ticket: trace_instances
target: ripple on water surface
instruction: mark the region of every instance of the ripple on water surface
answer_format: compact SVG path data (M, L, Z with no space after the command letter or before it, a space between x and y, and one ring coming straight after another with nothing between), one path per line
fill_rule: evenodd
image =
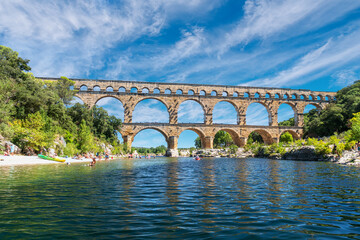
M292 239L360 239L360 181L358 168L335 165L331 163L269 160L265 159L241 159L219 158L196 161L190 158L160 158L155 159L116 160L109 162L99 162L92 168L83 164L38 166L0 167L0 239L66 238L79 239L149 238L182 239L186 238L245 239Z

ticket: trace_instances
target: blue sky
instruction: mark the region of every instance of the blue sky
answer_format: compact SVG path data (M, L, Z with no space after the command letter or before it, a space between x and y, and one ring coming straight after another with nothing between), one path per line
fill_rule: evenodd
M30 65L35 76L52 77L66 76L76 78L135 80L141 81L240 85L303 88L313 90L336 91L360 78L360 1L354 0L232 0L171 0L130 0L114 1L90 0L86 1L2 0L0 4L0 44L10 47L19 52L22 57L30 59ZM247 121L252 124L267 124L266 116L258 105ZM223 106L220 113L214 116L214 120L226 123L232 123L231 107ZM180 113L184 122L200 121L196 111ZM151 109L160 113L162 108L152 101L140 105L139 109ZM108 103L107 109L114 114L121 114L121 106ZM291 110L279 109L279 119L291 116ZM138 118L145 121L149 116L138 113ZM181 142L189 142L190 137L185 136ZM141 139L154 139L149 134Z

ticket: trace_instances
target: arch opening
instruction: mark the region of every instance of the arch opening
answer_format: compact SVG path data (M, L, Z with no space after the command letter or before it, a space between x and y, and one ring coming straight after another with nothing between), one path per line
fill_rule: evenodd
M118 92L123 93L127 92L125 91L127 90L123 87L120 87L118 91Z
M301 138L299 136L295 131L289 130L287 130L283 132L279 135L279 141L283 143L290 143Z
M70 107L76 105L74 104L78 103L83 105L84 103L82 99L80 97L74 96L73 98L67 106L66 104L66 107Z
M256 103L251 103L248 107L246 113L246 125L269 126L270 125L271 117L270 113L264 105L260 103L258 103L254 102Z
M113 92L113 88L110 86L106 88L106 92Z
M143 88L142 91L143 94L148 94L149 93L149 89L147 88Z
M132 87L130 91L132 93L137 93L138 91L139 90L135 87Z
M183 94L183 91L180 89L179 88L176 92L176 94L181 95Z
M142 155L147 155L143 153L153 153L159 155L165 155L168 147L167 137L165 133L164 134L161 130L154 128L145 128L135 134L132 144L133 148L136 148L139 154Z
M238 92L234 92L233 95L233 97L238 97L239 96Z
M170 89L166 89L164 92L164 94L168 94L167 95L171 94L171 90Z
M194 95L194 91L193 90L189 90L188 93L188 95Z
M254 95L254 98L260 98L260 95L257 91Z
M216 148L224 148L232 146L230 145L235 145L239 147L244 146L244 144L241 140L238 134L234 131L230 129L221 129L223 130L219 130L214 136L213 143L213 147Z
M180 156L181 154L181 149L198 148L196 149L202 148L203 144L204 134L200 131L196 129L190 128L191 129L187 129L182 132L181 133L178 139L178 148L180 151Z
M229 94L225 91L223 91L222 94L223 97L227 97L228 95Z
M265 98L270 98L272 96L268 93L266 93L265 96Z
M217 93L214 89L211 93L211 96L217 96Z
M295 114L294 108L290 105L288 103L284 103L280 105L277 111L278 115L278 125L281 126L295 126L297 121Z
M178 111L178 122L181 123L204 123L205 121L205 112L202 105L198 102L194 100L186 100L180 104Z
M134 123L145 123L149 122L158 123L168 123L169 121L169 113L167 108L166 105L159 100L150 98L151 99L146 99L142 100L136 104L136 105L133 112L133 117L132 119Z
M244 98L249 98L249 93L247 92L244 93Z
M225 101L220 101L222 102L218 102L214 107L213 112L213 122L217 124L237 124L238 122L238 114L237 110L233 104L229 102Z
M251 132L247 138L247 142L248 144L252 144L254 142L263 143L268 145L273 143L274 141L272 137L266 130L259 129Z
M114 97L106 97L99 99L96 103L97 107L101 107L107 111L109 115L114 116L121 119L123 122L124 120L124 108L122 102L118 99Z
M153 91L154 94L160 94L160 89L159 88L155 88Z
M207 93L203 90L201 90L199 94L201 96L205 96L206 94Z
M88 91L88 87L85 85L83 85L80 87L80 91Z
M308 104L307 104L304 109L304 114L308 113L312 110L315 109L319 111L321 110L320 106L312 103Z
M93 87L93 91L100 91L101 90L99 86L97 86L97 85Z

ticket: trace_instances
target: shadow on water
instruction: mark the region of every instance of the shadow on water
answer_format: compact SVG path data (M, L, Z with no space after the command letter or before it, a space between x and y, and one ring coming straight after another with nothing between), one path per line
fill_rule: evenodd
M284 161L261 159L206 158L198 162L191 158L159 158L155 159L124 159L97 163L94 168L84 164L24 166L0 168L0 239L65 238L79 239L148 238L170 238L174 239L195 238L213 238L217 239L240 238L256 239L323 238L356 239L360 237L360 202L359 198L360 188L359 169L355 168L320 162Z

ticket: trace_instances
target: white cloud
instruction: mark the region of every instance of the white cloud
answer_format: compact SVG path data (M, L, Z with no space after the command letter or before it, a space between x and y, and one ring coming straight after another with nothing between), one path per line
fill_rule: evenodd
M358 40L360 37L360 28L348 35L341 36L336 39L329 40L322 46L308 53L297 62L289 68L279 72L273 77L251 81L245 85L258 86L274 86L278 87L287 86L296 86L311 81L314 77L318 77L332 70L340 67L350 62L360 58L360 43ZM314 74L313 75L309 77L310 74Z
M137 104L133 112L133 122L149 122L168 123L169 121L169 115L167 111L166 106L161 103L160 101L156 100L144 100Z
M360 80L360 74L356 73L356 69L343 69L345 70L341 70L333 74L332 77L334 80L333 84L338 86L345 87L351 85L354 81L359 80Z
M265 107L258 103L253 103L248 106L246 114L246 124L248 125L267 126L269 125L269 116L267 111Z
M301 34L310 30L318 28L333 21L348 12L360 6L360 2L347 0L346 3L342 0L326 1L328 0L299 0L295 1L291 0L276 0L272 1L266 0L246 0L244 7L244 17L237 23L233 29L227 32L225 40L220 42L219 49L220 54L222 54L231 48L240 44L245 45L252 40L257 39L266 39L277 34L282 34L287 35L287 38L292 36Z
M213 110L213 123L222 124L237 124L237 115L238 115L235 108L229 103L227 102L220 102L216 104Z
M178 122L183 123L204 123L204 111L200 104L194 101L186 101L182 103L181 104L178 110Z

